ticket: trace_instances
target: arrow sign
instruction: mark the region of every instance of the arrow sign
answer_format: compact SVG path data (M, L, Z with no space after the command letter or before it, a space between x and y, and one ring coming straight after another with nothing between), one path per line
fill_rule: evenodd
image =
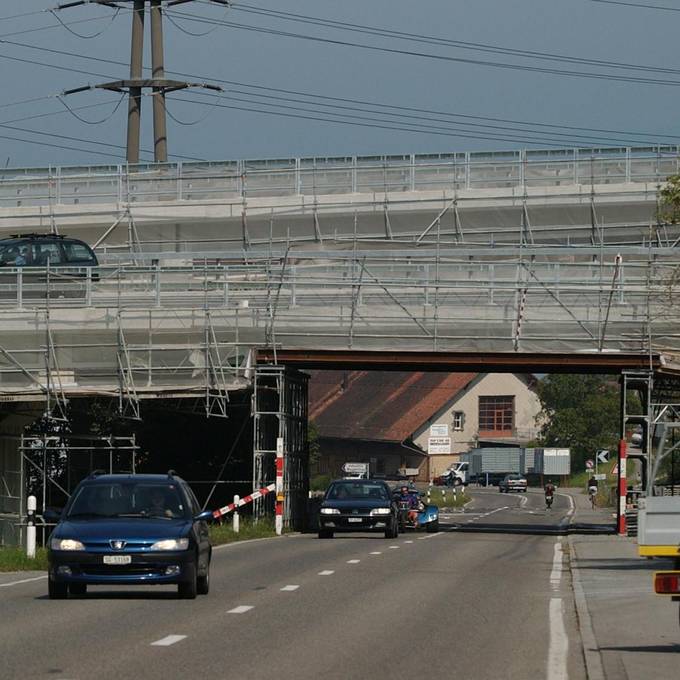
M599 462L604 463L608 462L609 458L609 451L607 450L602 450L597 453L597 458Z

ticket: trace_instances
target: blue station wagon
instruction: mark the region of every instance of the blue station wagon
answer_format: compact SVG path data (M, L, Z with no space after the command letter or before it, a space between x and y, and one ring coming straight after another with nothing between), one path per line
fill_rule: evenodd
M49 570L48 592L51 599L60 599L73 595L85 595L88 585L146 585L177 584L179 597L192 598L208 592L211 551L207 521L213 514L208 511L202 512L192 491L186 482L170 471L167 475L115 474L92 475L78 485L62 513L45 513L46 520L58 519L58 523L50 538L48 554Z

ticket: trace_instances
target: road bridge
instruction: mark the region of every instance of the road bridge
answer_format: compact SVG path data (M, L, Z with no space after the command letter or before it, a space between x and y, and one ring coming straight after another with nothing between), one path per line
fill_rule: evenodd
M680 413L673 380L680 365L680 325L677 306L680 265L680 226L657 223L657 188L678 166L677 147L606 149L164 165L7 170L0 176L0 234L44 229L81 236L97 247L102 265L94 272L3 267L0 278L0 401L45 404L51 415L57 415L74 396L116 399L121 414L139 418L144 399L190 399L201 402L205 415L227 416L230 392L253 390L255 484L268 480L278 435L300 453L304 448L306 386L292 366L406 366L439 370L603 371L623 375L631 388L643 384L646 413L623 415L623 421L643 420L650 438L654 421Z

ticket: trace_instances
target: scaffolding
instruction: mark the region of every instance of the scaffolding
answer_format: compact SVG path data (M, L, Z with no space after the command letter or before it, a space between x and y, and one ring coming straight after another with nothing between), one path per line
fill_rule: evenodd
M274 482L277 440L282 443L284 454L284 526L299 530L304 527L308 492L307 389L308 375L281 366L257 366L254 373L252 401L253 431L253 489L260 489ZM273 499L267 496L254 501L254 516L259 519L272 510Z

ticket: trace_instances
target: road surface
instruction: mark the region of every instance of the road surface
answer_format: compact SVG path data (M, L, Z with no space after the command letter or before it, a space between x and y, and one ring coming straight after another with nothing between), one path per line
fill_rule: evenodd
M343 536L323 541L309 534L230 545L214 551L211 593L194 601L177 600L171 588L129 589L91 588L87 596L58 602L46 599L47 582L42 574L0 575L0 676L7 680L17 678L89 679L213 677L223 679L275 677L279 680L370 678L382 680L411 676L473 678L477 680L517 679L582 680L586 677L568 570L565 537L527 533L496 533L470 530L476 525L485 530L490 525L560 526L571 509L568 497L559 497L551 513L544 512L541 493L510 495L482 490L466 513L443 519L440 534L409 533L391 541L374 534Z

